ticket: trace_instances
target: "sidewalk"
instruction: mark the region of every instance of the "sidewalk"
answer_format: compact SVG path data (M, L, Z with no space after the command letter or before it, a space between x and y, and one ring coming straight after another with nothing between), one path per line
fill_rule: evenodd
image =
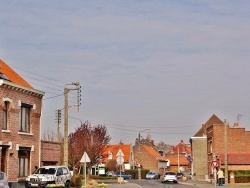
M210 188L215 187L215 185L215 184L210 182L204 181L198 181L188 180L186 181L180 181L177 183L181 184L192 185L196 187L208 187L206 188L212 187ZM218 186L218 183L216 186L217 187L231 188L236 187L250 187L250 183L236 183L234 184L226 184L225 186L225 184L222 186Z

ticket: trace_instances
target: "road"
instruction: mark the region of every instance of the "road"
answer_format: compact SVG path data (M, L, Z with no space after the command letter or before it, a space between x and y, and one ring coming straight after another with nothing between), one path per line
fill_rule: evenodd
M193 187L193 185L176 184L172 183L164 183L164 184L159 180L146 180L142 179L144 180L128 180L128 182L124 184L116 184L112 185L111 183L108 187L123 188L127 187L130 188L162 188L176 188Z

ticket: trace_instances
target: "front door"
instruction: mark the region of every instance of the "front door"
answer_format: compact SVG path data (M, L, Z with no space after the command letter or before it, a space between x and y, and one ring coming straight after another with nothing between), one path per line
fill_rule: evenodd
M6 163L7 165L6 158L7 148L2 148L1 153L1 170L2 172L6 172Z

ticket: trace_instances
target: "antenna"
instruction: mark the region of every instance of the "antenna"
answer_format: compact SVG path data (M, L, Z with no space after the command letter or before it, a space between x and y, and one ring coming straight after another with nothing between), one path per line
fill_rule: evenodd
M239 122L239 121L242 117L244 115L240 114L237 114L237 122Z

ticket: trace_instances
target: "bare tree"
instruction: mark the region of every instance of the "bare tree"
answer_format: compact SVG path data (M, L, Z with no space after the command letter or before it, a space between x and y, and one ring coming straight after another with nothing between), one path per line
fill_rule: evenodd
M169 145L164 143L163 141L160 141L157 145L158 148L165 153L166 153L172 149L172 146Z
M102 125L97 125L92 127L90 123L88 122L84 122L86 123L82 123L80 127L76 128L74 132L70 134L68 139L69 153L69 165L73 166L79 162L85 151L87 153L91 161L88 165L90 167L99 163L101 156L104 151L105 147L109 142L111 138L108 134L106 126Z
M63 138L62 134L60 132L59 137L54 131L48 130L47 130L43 132L42 139L44 141L58 142L62 142Z

